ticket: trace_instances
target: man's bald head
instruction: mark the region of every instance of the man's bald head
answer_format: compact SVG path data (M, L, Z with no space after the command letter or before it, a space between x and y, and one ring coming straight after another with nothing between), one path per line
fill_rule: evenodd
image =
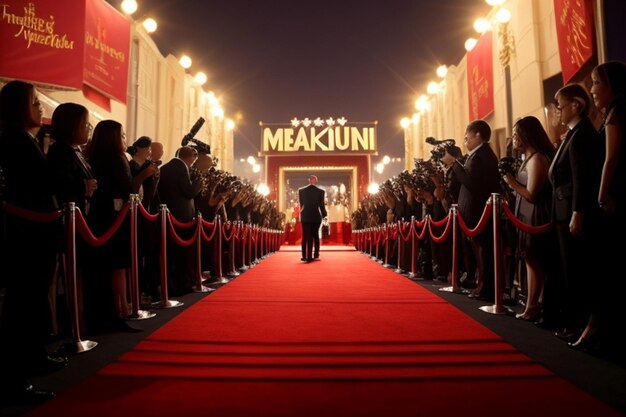
M318 180L318 179L316 175L310 175L308 180L310 185L311 184L313 185L317 184Z

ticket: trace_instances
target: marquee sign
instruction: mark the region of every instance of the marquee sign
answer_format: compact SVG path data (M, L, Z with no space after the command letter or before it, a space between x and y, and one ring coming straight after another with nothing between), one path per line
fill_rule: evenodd
M331 118L324 120L320 118L313 120L306 118L302 120L294 118L290 124L284 123L261 124L261 138L260 155L315 155L338 154L377 154L376 130L377 122L361 123L351 123L343 118L335 120Z

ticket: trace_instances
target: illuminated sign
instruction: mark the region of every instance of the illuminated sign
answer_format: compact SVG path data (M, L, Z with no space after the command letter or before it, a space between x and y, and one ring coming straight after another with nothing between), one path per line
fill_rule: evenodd
M350 123L342 118L335 120L331 118L324 120L318 118L312 121L307 118L301 120L293 119L290 124L267 124L261 123L261 155L287 155L300 154L304 155L323 154L377 154L376 128L377 122L363 123Z

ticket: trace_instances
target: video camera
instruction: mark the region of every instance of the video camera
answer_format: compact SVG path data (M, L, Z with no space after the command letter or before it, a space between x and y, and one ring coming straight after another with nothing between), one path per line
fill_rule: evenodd
M200 153L211 154L210 145L207 144L193 137L199 132L199 131L205 122L205 120L203 117L199 117L188 133L184 136L181 142L181 146L187 146L190 142L194 144L196 149Z
M462 156L462 152L460 148L456 144L455 140L453 139L438 140L433 137L428 137L425 139L426 143L433 145L434 147L431 151L431 156L435 159L442 159L446 152L455 157L458 158Z

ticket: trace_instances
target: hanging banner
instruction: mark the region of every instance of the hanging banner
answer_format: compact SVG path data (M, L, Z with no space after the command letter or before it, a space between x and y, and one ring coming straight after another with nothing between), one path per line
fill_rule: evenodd
M130 36L130 22L109 4L103 0L1 0L0 5L1 16L0 27L0 78L17 79L54 87L82 90L85 84L106 97L126 103Z
M83 80L86 84L105 95L115 99L126 104L130 36L129 21L109 4L101 0L87 0L84 35L85 39Z
M591 1L579 0L554 0L554 4L557 36L559 48L559 53L562 70L563 81L565 85L572 79L581 68L594 54L594 28Z
M482 119L492 113L494 109L493 80L493 36L491 30L482 35L473 49L467 53L467 78L468 84L469 116L469 120Z
M0 31L0 77L47 84L52 86L81 89L83 81L82 77L84 30L83 24L85 11L85 2L71 0L59 0L55 1L43 0L1 0L0 5L1 12Z

